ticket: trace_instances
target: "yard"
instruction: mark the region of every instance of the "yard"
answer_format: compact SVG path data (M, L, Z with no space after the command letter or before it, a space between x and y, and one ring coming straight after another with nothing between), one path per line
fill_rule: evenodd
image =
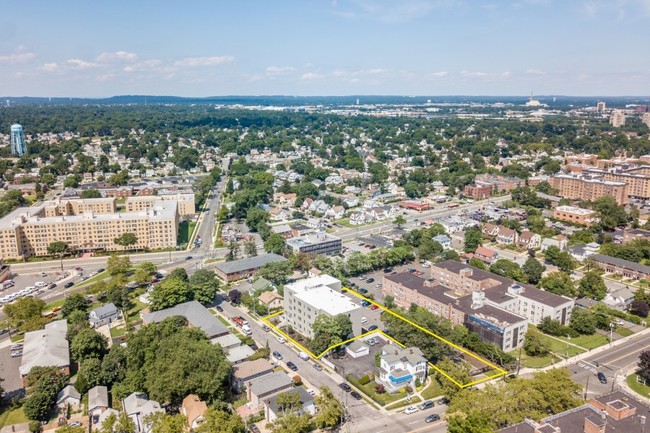
M196 222L192 221L182 221L179 225L179 230L178 241L182 248L187 245L196 225Z
M556 337L562 340L577 345L586 349L593 349L599 347L608 343L610 339L606 336L598 333L595 333L591 335L581 335L578 337L568 339L565 337Z
M347 380L372 400L382 406L390 404L407 396L403 393L388 394L387 392L379 394L375 391L376 382L372 380L368 383L362 386L354 376L348 375Z
M633 391L646 398L650 398L650 385L645 385L641 382L638 382L639 376L635 373L626 378L627 383ZM642 378L639 380L643 380Z
M25 415L22 407L20 407L12 410L8 408L5 412L0 415L0 427L7 426L20 423L25 423L29 421Z
M424 400L428 400L442 395L442 389L437 381L432 377L429 379L430 383L427 388L422 391L421 395Z

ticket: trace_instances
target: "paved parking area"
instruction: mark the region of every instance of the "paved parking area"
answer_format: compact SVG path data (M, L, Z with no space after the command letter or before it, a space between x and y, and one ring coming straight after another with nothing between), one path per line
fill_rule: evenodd
M382 348L388 343L381 337L375 336L374 338L380 342L372 347L364 342L369 348L369 354L362 357L354 358L347 354L342 358L336 359L330 357L327 359L337 366L343 376L351 375L357 378L359 378L369 373L372 373L378 375L379 371L374 362L376 353L381 351ZM364 341L371 337L368 337L361 340Z
M20 378L19 369L21 363L22 357L11 358L11 350L9 346L4 348L0 349L0 376L3 380L2 385L5 391L6 396L11 397L17 393L22 391L22 386Z

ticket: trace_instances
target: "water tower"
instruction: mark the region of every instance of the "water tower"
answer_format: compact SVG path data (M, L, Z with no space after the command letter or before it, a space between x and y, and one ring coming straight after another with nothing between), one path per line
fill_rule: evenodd
M22 126L18 124L11 125L11 151L13 155L24 156L27 152L27 147L24 135Z

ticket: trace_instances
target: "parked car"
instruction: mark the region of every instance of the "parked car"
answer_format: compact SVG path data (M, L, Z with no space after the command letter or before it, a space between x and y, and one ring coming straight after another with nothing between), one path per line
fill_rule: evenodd
M428 400L423 402L419 405L419 409L422 410L424 410L435 407L434 406L434 402L432 400Z
M602 372L598 372L597 375L598 378L601 383L605 384L607 383L607 379L606 375Z
M218 306L217 304L216 309L218 312L222 312L224 311L222 307L219 304Z
M371 306L370 302L364 300L359 304L364 307L368 307L370 304Z
M358 393L356 391L352 391L350 394L350 396L356 400L361 400L362 398L362 396Z
M438 406L439 405L447 405L449 401L448 401L446 397L443 397L439 399L437 401Z
M418 411L419 411L418 407L413 405L414 406L411 406L407 407L404 413L407 414L412 414Z
M64 285L64 288L69 288L73 286L74 286L74 282L70 281L68 282Z
M431 414L425 418L425 422L428 423L429 423L441 420L440 419L440 415L438 414Z
M286 343L286 340L282 337L278 336L277 338L276 336L277 341L281 343L282 344Z
M290 370L294 371L294 372L298 370L298 368L293 362L289 361L288 363L287 361L287 366Z
M366 283L370 283L369 284L374 282L375 281L374 278L370 277L372 278L368 278L366 281Z
M347 383L343 382L344 383L340 383L339 386L343 391L347 392L351 392L352 390L352 388Z
M78 421L75 421L70 424L70 427L78 427L82 425L82 423Z
M322 371L323 369L323 367L319 364L314 363L313 366L317 371Z
M280 352L276 351L273 352L273 357L279 360L282 360L283 358L283 357Z
M262 328L263 331L267 332L271 330L271 328L267 325L263 325Z
M251 424L249 427L249 432L252 433L260 433L260 431L258 427L254 424Z
M316 393L315 390L310 388L311 389L307 389L307 393L312 396L315 396Z
M371 310L377 310L379 307L377 305L373 304L371 307Z
M186 259L184 260L188 261L193 259L193 258L192 256L188 256L184 258Z
M104 272L105 269L104 268L100 268L95 272L98 274L102 272Z
M369 320L365 317L362 317L360 321L363 325L365 323Z
M359 293L366 294L368 293L368 290L363 288L361 288L357 291L359 291Z
M373 331L379 328L378 327L377 325L371 325L368 329L368 331Z

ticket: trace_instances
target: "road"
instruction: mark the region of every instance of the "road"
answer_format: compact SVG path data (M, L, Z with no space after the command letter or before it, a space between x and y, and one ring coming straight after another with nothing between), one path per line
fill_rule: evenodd
M285 367L287 362L292 361L298 368L297 374L314 388L326 386L342 401L347 409L348 420L341 430L354 432L363 431L371 431L377 433L431 432L438 433L446 432L447 427L444 421L429 424L425 423L424 418L433 413L438 413L443 416L442 407L437 406L430 410L420 412L410 415L406 415L402 413L388 413L370 408L366 402L354 400L337 386L344 380L335 373L327 373L313 368L314 360L304 361L297 356L297 352L291 343L283 344L277 341L276 336L273 332L265 332L254 318L228 303L222 301L220 304L224 311L221 315L229 319L234 316L242 316L248 321L252 331L252 337L260 347L268 344L271 352L276 351L280 352L284 359L278 363Z
M600 395L613 390L621 380L624 380L628 370L633 369L638 361L640 352L650 347L650 332L642 332L631 337L626 341L612 348L606 347L600 350L596 350L594 354L576 362L571 362L568 367L574 380L582 384L585 389L585 394L588 396ZM602 372L607 376L608 384L601 384L595 376L596 372Z

